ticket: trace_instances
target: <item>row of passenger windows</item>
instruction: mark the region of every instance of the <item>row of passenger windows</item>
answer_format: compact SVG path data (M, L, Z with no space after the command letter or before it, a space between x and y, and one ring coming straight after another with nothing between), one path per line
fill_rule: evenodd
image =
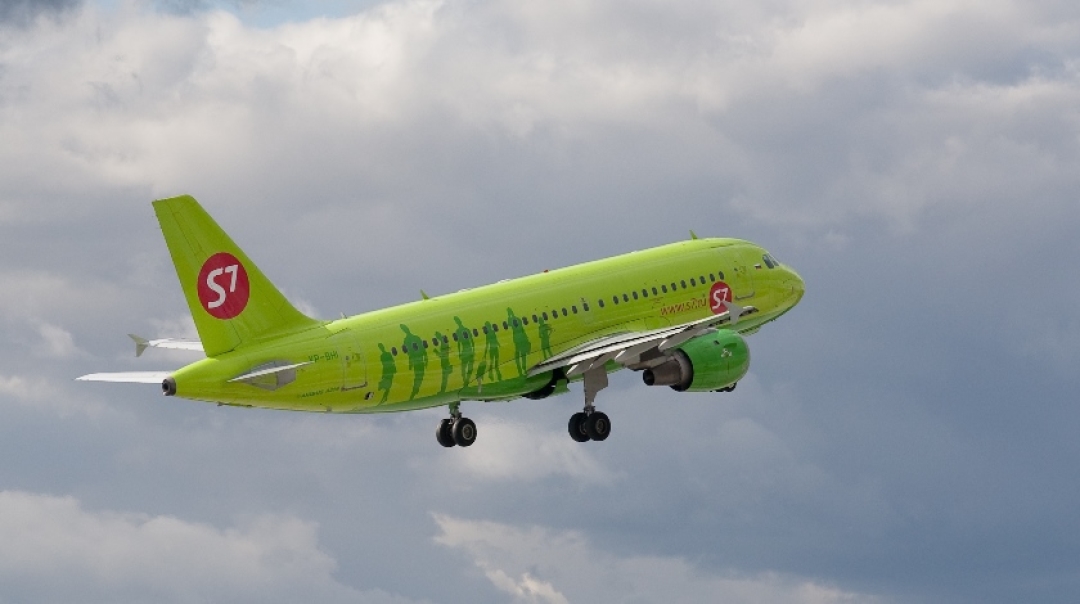
M705 276L702 275L696 278L690 278L688 287L687 280L682 280L670 283L670 291L674 292L680 288L685 289L698 286L706 283ZM655 286L641 289L640 294L641 298L649 298L650 292L654 296L669 292L669 286L666 284L662 284L659 289ZM621 302L627 302L639 299L639 295L637 291L633 291L629 294L625 293L621 293ZM724 280L724 273L720 271L717 273L709 273L709 283L715 283L719 274L719 279ZM617 306L620 302L620 295L612 295L612 302ZM604 299L599 299L598 304L601 308L605 307L605 303Z
M441 335L441 343L439 337L432 337L430 341L431 345L448 344L451 337L455 342L464 339L475 339L480 337L481 332L485 335L489 333L489 327L486 323L482 328L462 329L453 332L449 338L445 335ZM670 291L674 292L681 288L686 289L706 284L705 276L701 275L695 278L691 277L688 284L687 280L682 280L670 283ZM537 324L543 321L558 319L560 315L560 309L553 309L550 314L546 311L531 315L532 322ZM664 284L658 287L644 288L640 290L641 298L648 298L650 290L653 296L669 292L669 285ZM567 307L561 307L561 317L567 317L571 314L578 314L579 310L577 305L570 305L569 311ZM621 294L622 302L639 299L638 290ZM530 322L529 316L520 318L515 317L512 322L514 327L527 326ZM725 279L722 270L708 275L709 283L715 282L718 274L720 280ZM497 333L500 329L500 322L491 322L490 331ZM508 319L501 322L503 331L511 329L511 323ZM620 295L612 295L612 302L617 306L620 302ZM583 300L582 308L585 312L590 310L589 303ZM418 351L421 345L413 341L411 349ZM597 302L599 307L604 308L606 303L601 297ZM422 340L422 345L425 350L429 347L429 340ZM392 347L391 352L395 357L398 353L398 347ZM403 344L402 352L408 352Z

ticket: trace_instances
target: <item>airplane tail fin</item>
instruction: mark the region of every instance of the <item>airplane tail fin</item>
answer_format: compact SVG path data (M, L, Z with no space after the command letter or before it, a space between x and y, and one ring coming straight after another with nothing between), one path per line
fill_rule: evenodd
M154 201L153 205L206 355L212 357L230 351L247 342L271 335L289 333L316 326L322 323L299 312L277 289L199 204L192 196L182 196Z

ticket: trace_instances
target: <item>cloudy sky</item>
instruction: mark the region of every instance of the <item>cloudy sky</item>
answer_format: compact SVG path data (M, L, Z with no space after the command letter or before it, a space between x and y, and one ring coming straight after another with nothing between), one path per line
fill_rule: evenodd
M1080 278L1080 8L1075 1L940 0L688 1L623 0L267 1L0 0L0 602L704 602L1075 602L1080 600ZM688 232L753 239L802 273L808 292L799 308L751 338L752 370L734 394L678 394L618 373L598 403L613 419L613 436L603 444L575 444L566 434L566 419L581 406L581 389L548 401L465 405L480 430L475 447L444 451L433 438L441 410L382 416L326 416L223 408L161 397L155 387L76 383L71 378L94 371L173 369L195 359L190 354L154 350L135 360L127 332L160 337L194 333L149 201L182 193L194 194L296 304L323 318L351 314L453 290L682 239Z

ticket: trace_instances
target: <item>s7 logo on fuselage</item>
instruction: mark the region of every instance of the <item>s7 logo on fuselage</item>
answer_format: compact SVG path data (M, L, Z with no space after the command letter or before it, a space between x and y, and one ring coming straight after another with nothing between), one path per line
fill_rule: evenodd
M230 319L240 314L246 306L250 295L250 287L247 273L242 263L232 254L222 252L213 255L204 262L199 274L197 284L198 297L203 308L212 316L219 319Z

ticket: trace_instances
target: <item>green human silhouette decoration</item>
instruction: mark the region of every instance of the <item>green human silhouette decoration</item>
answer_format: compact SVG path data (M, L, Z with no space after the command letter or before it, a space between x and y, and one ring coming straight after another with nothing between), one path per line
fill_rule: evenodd
M434 335L438 343L434 353L439 357L442 378L439 393L445 393L447 388L448 378L452 371L452 366L450 360L450 348L448 339L440 332L436 331Z
M390 352L386 350L383 343L379 343L378 347L380 350L380 359L382 367L382 374L378 384L378 389L383 391L382 397L379 404L384 403L388 400L390 391L396 371L396 366L394 358Z
M531 343L528 337L523 324L515 315L511 308L507 308L507 323L510 327L513 335L515 368L516 366L520 378L525 376L528 368L528 355L531 349Z
M552 352L550 344L550 335L553 329L542 316L538 321L538 329L541 345L541 351L544 359L550 358L552 356Z
M460 317L455 316L454 320L459 328L455 331L458 357L461 363L462 387L467 386L473 377L472 373L474 365L475 355L475 346L469 329L464 326Z
M427 350L422 339L411 332L406 325L402 324L399 326L405 334L402 347L408 358L408 365L414 374L414 381L412 390L409 399L414 399L419 391L423 380L428 360Z
M496 332L490 322L485 322L484 329L486 336L486 343L484 359L487 363L487 378L490 383L493 379L493 373L495 380L501 381L502 377L499 365L499 344Z

